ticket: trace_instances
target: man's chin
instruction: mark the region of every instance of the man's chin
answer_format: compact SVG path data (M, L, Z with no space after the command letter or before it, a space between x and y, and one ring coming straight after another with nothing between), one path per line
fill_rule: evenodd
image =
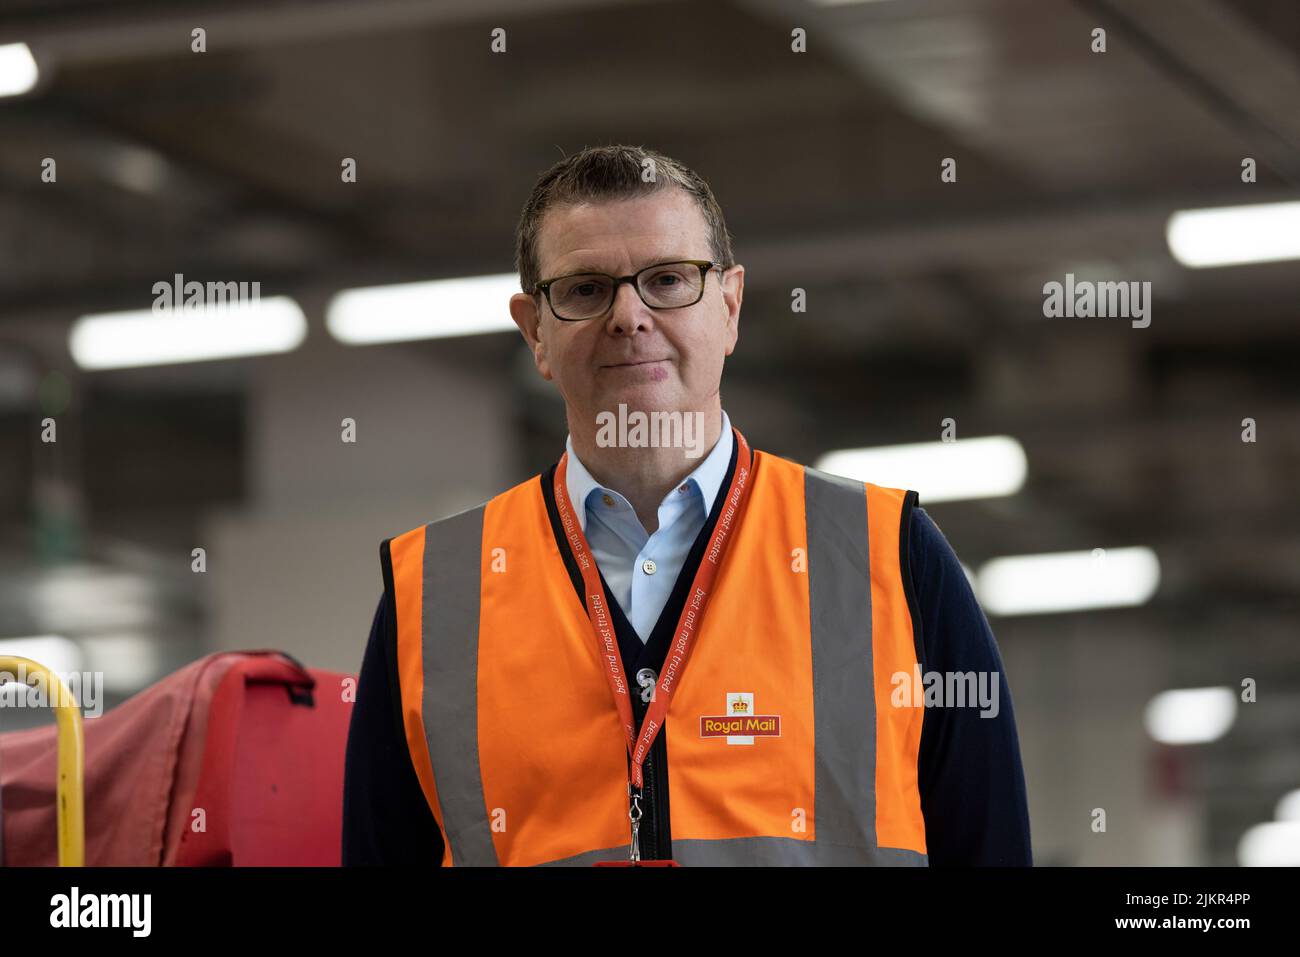
M628 412L641 411L648 413L682 409L684 400L679 391L665 382L642 382L604 391L596 403L596 410L618 413L620 405L624 406Z

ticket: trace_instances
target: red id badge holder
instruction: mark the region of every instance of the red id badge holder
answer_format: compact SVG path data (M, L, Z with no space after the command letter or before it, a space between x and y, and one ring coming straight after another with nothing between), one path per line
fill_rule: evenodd
M596 862L593 866L600 867L677 867L682 866L674 860L669 859L667 860L643 860L634 862L629 860L617 861Z

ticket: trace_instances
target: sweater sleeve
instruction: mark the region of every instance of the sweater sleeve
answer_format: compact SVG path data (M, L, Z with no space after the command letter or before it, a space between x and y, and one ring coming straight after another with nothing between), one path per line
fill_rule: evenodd
M346 744L342 823L342 865L375 865L439 866L443 855L443 838L426 800L411 761L402 726L396 665L395 630L389 620L388 602L381 597L366 646Z
M996 680L997 694L963 707L926 707L917 769L929 860L932 866L1031 866L1032 860L1027 798L1010 690L994 635L957 558L942 532L922 508L914 507L909 525L909 564L920 621L922 672L948 674L975 672L976 687L991 692Z

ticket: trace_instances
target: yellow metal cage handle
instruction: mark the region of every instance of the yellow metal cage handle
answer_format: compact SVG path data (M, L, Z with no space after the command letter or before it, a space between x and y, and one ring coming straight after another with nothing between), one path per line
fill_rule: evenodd
M37 674L43 677L55 708L57 727L57 760L58 766L57 799L58 856L59 866L84 866L84 743L81 711L78 704L57 674L35 661L21 657L0 655L0 673L24 670L28 675Z

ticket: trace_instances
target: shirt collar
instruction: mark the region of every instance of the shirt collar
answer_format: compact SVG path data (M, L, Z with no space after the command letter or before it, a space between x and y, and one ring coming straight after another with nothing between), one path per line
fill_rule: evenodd
M706 516L710 513L728 469L734 440L729 418L723 409L720 436L712 449L701 462L680 484L693 483L700 491ZM570 501L578 515L580 525L585 533L587 525L587 503L592 491L617 492L600 485L577 457L570 435L565 438L568 461L566 469L566 486Z

